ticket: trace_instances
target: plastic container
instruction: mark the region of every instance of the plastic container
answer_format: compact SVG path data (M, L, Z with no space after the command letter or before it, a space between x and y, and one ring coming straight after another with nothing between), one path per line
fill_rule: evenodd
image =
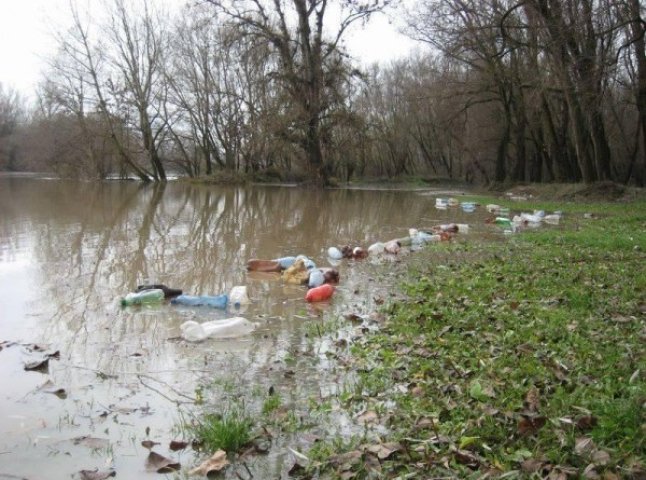
M469 232L469 225L467 224L456 224L458 233L465 234Z
M231 290L229 294L229 303L237 308L243 305L246 305L250 303L250 300L247 293L247 286L234 286Z
M558 225L560 221L561 215L557 214L548 214L543 217L543 221L546 223L553 225Z
M375 255L379 255L383 253L385 248L385 244L381 242L376 242L368 247L368 254L372 256Z
M149 289L136 292L128 293L120 302L123 307L127 306L159 303L163 301L165 297L163 289Z
M338 248L334 247L330 247L327 251L327 254L329 258L335 260L339 260L343 258L343 253Z
M314 269L310 271L308 282L308 287L313 288L317 287L325 283L325 277L323 272L319 269Z
M462 202L461 205L462 210L466 213L472 213L475 211L476 207L475 203L473 202Z
M497 217L494 222L495 224L507 227L509 227L512 225L512 221L508 218L504 217Z
M385 243L384 248L385 252L392 254L397 254L399 253L401 249L401 245L399 244L398 240L392 240Z
M182 337L188 341L195 342L204 340L208 338L233 338L249 334L255 330L256 325L242 317L235 317L227 319L209 321L201 324L192 320L184 322L180 327Z
M324 284L320 286L309 290L308 291L305 298L307 302L316 302L323 301L327 300L331 298L334 292L334 287L329 284Z
M304 255L298 255L295 260L303 260L306 269L310 270L311 269L316 268L316 266L315 262L308 257Z
M224 309L227 307L228 301L228 295L224 294L212 296L203 295L199 296L187 295L181 295L171 300L172 305L173 304L191 306L207 306L215 308Z
M448 199L444 198L436 198L435 205L436 207L441 208L446 208L448 205Z
M286 269L292 266L296 260L296 256L288 256L286 257L282 257L272 260L279 264L281 269Z
M270 272L279 272L283 269L278 261L274 260L266 260L252 259L247 262L247 271Z
M160 289L164 292L164 297L169 298L177 296L183 293L181 289L176 289L168 287L163 284L147 284L143 285L139 285L137 288L137 293L145 290Z

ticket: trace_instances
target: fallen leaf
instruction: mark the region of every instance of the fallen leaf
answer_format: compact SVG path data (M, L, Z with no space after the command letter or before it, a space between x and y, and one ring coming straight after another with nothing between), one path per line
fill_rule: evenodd
M226 457L226 452L222 450L218 450L207 460L194 469L190 470L189 474L194 475L200 475L207 476L214 472L218 472L224 469L229 463Z
M518 431L520 435L530 435L534 433L544 426L546 421L546 417L542 416L533 417L527 416L523 416L518 423Z
M589 464L584 470L582 474L582 477L587 479L594 480L599 479L600 477L598 473L595 469L595 465L593 464Z
M159 454L155 452L151 451L148 456L146 462L146 469L150 471L155 471L158 473L170 473L179 470L181 466L179 462L176 462Z
M24 370L29 371L37 371L43 373L47 373L48 369L49 358L45 357L46 358L39 358L30 360L24 363Z
M361 424L372 424L377 423L378 417L377 413L373 411L366 411L356 417L356 421Z
M480 465L480 461L477 456L476 456L470 452L463 450L456 450L452 452L456 461L461 464L466 465L472 468L476 468Z
M77 437L71 440L75 445L79 445L87 447L93 449L107 449L109 446L109 441L108 439L92 437L88 436Z
M531 412L538 412L540 404L540 397L538 389L533 385L528 391L525 397L525 401L527 409Z
M545 462L535 459L529 459L521 462L521 470L525 473L534 473L538 472L542 470Z
M402 448L401 444L394 442L390 442L388 443L371 445L367 447L366 451L375 455L380 459L378 460L384 460L390 457L394 453L401 450Z
M592 439L588 437L579 437L575 439L575 445L574 450L576 454L581 455L592 452L594 448L594 443Z
M141 442L141 445L145 448L150 450L152 448L156 445L159 445L159 443L151 440L145 440Z
M188 446L188 442L172 440L169 446L170 450L175 451L182 450Z
M578 429L583 431L587 431L591 429L597 425L597 418L591 415L587 415L579 418L576 424Z
M82 470L78 473L81 480L104 480L110 477L114 477L116 474L115 470L110 469L106 471L90 470Z
M607 465L610 461L610 457L609 453L603 450L598 450L593 453L592 458L593 463L598 466L603 466Z

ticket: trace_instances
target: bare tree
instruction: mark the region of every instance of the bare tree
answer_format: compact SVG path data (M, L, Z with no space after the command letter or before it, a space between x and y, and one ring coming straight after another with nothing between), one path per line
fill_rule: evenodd
M294 133L305 152L311 175L320 183L327 183L330 172L323 156L321 132L321 122L331 102L329 86L335 84L334 77L338 72L337 65L341 40L350 25L357 21L368 19L371 14L382 9L388 0L343 2L342 17L329 37L325 35L328 22L330 1L326 0L243 0L231 2L223 0L208 0L237 27L249 39L258 38L270 44L278 58L280 67L275 73L287 92L294 108Z

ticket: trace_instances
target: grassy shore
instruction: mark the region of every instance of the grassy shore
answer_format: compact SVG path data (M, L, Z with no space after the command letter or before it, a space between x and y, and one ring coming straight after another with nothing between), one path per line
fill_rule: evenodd
M354 439L329 438L316 444L308 454L312 460L305 476L327 478L522 478L646 478L646 389L644 379L646 372L646 201L619 204L531 203L509 205L526 211L534 208L564 211L563 228L522 232L501 242L459 243L430 246L418 254L401 288L406 298L385 306L385 326L352 345L352 369L358 372L356 383L339 396L339 405L367 424L365 434ZM388 434L376 435L375 424L386 426Z

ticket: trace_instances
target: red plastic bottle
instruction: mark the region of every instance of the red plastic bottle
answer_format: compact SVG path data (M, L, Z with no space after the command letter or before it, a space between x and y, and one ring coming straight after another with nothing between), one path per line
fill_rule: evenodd
M329 284L324 284L320 286L310 289L307 293L305 299L309 302L316 302L328 300L333 295L334 291L334 287Z

